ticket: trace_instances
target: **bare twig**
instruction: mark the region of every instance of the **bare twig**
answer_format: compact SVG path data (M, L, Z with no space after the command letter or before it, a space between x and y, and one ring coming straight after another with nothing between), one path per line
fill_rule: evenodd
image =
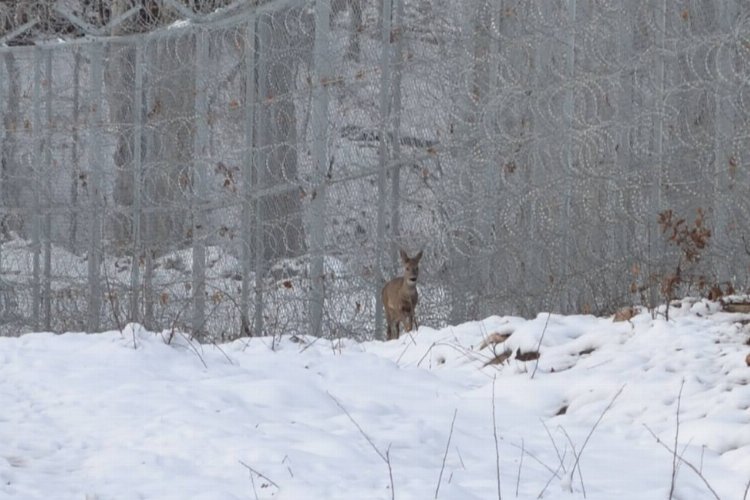
M456 446L456 450L459 460L459 461L463 469L466 470L466 467L464 462L460 453L460 451Z
M541 499L554 478L559 474L557 474L560 470L562 466L563 468L563 463L567 453L567 450L565 450L562 456L559 464L557 469L553 473L548 480L544 487L540 492L537 497L537 499Z
M454 413L451 424L447 443L445 451L443 458L440 472L437 484L434 498L437 499L444 469L447 455L449 448L450 443L452 436L455 422L457 414L457 407L454 411Z
M178 331L178 332L183 338L186 342L189 347L198 357L205 368L209 368L208 367L203 357L199 351L193 344L191 339L187 337L184 333Z
M540 348L548 326L551 315L551 310L548 314L543 330L536 348L536 352L540 354ZM537 357L534 368L532 372L531 379L533 379L537 371L538 366L540 357Z
M380 458L385 462L388 467L391 491L391 496L392 500L395 500L395 493L392 470L389 451L390 451L390 443L385 453L381 452L370 438L342 404L329 392L327 392L328 395L345 414L355 426ZM455 414L454 419L455 421Z
M427 356L431 352L434 347L441 346L447 347L456 351L461 354L467 359L473 360L477 360L480 358L476 354L462 346L459 346L452 343L444 342L433 342L422 357L420 359L416 366L420 366ZM486 360L487 358L483 356Z
M579 451L572 469L571 473L571 477L574 470L579 466L579 474L580 472L579 461L588 442L591 437L601 421L605 415L611 408L616 400L624 390L625 386L626 385L622 385L612 398L608 404L604 409L595 423L590 430ZM583 490L584 498L586 498L585 488L581 480Z
M570 474L569 481L570 484L569 491L572 492L573 475L576 469L576 465L579 459L579 453L576 449L575 445L564 427L560 426L560 428L568 441L571 447L575 462ZM577 465L579 478L584 496L586 498L585 485L582 475L580 464Z
M536 455L532 453L527 450L524 450L523 453L528 456L532 459L550 472L554 474L559 480L560 478L559 474L551 467L539 459ZM510 443L511 446L518 449L522 449L521 446L514 443Z
M680 387L677 400L677 405L675 419L676 417L676 426L674 438L673 454L672 469L669 499L673 499L677 472L678 457L677 453L678 438L679 436L680 420L679 416L681 403L681 397L685 382L683 377Z
M283 458L282 463L286 464L288 472L290 473L290 477L294 478L294 475L290 466L290 465L286 463L290 460L289 459L288 455L285 455L284 460Z
M743 500L747 500L748 496L748 494L750 491L750 480L749 480L744 491Z
M408 334L411 340L411 343L407 343L399 356L396 361L396 364L399 364L402 358L405 354L407 351L412 345L417 346L417 344L410 330L409 332L405 332L403 333Z
M251 473L249 476L251 480L251 483L255 499L255 500L259 500L259 499L254 479L254 475Z
M391 496L392 500L395 500L395 496L394 483L391 463L390 458L390 449L391 445L390 443L385 453L386 463L388 468L389 474L389 478L391 490Z
M559 461L562 468L563 472L566 472L563 461L563 457L562 457L558 447L546 424L543 419L539 419L545 430L556 452Z
M239 463L248 469L248 470L256 475L261 478L265 480L275 487L280 490L280 488L277 483L276 483L265 475L261 473L247 464L241 460L239 460Z
M115 298L115 294L112 289L107 271L106 261L102 267L104 274L104 279L107 289L108 298L117 327L122 336L124 330L119 313L119 306ZM136 340L135 329L131 328L133 344L134 349L137 349L137 344Z
M215 348L216 348L220 351L230 364L234 364L233 360L229 357L223 349L217 344L215 340L212 339L211 342Z
M355 426L370 445L373 449L384 462L387 462L387 458L385 454L380 451L368 435L364 431L343 405L329 392L326 392L329 396L336 404L346 415L349 419Z
M420 366L422 362L427 356L431 352L432 348L436 346L437 345L434 341L417 363L417 367L419 367Z
M315 338L301 349L300 350L299 352L301 353L305 351L309 348L315 344L321 339L324 337L315 337Z
M525 446L523 438L522 437L521 444L521 456L518 469L516 485L515 494L516 498L518 497L520 481L520 479L523 463L523 459L525 450Z
M697 474L704 484L710 491L717 500L720 500L720 498L710 484L699 470L699 469L680 455L678 458L680 462L686 465ZM656 440L658 444L665 448L668 452L673 453L673 450L666 444L645 424L643 424L646 429Z
M495 388L496 376L497 375L493 376L492 391L492 408L493 430L494 441L495 445L496 463L497 492L498 496L498 500L502 500L501 490L500 467L499 445L498 440L496 420L495 397Z

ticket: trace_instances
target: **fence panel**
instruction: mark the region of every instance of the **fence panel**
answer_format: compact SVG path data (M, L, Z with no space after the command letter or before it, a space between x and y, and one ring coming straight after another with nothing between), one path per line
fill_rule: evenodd
M0 6L0 115L0 336L38 330L62 331L119 328L134 320L154 330L186 330L206 340L287 333L374 338L383 334L379 288L399 270L397 249L425 250L420 279L420 324L438 326L492 314L534 315L541 310L607 313L624 304L662 301L661 281L681 268L684 292L698 292L699 281L745 291L748 287L750 218L748 179L750 136L750 6L738 0L683 3L672 0L613 2L490 0L414 2L410 0L276 0L253 6L246 2L157 0L150 10L97 11L76 2L31 2ZM696 220L713 231L697 262L685 262L658 222L668 209L687 226Z

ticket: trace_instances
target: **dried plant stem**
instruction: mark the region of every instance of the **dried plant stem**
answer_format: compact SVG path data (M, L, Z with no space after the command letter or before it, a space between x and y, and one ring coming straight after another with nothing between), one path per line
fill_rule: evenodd
M674 438L673 453L672 469L669 499L673 499L677 473L678 459L677 449L680 425L680 415L681 397L686 379L682 378L677 400L677 405L675 418L676 420L676 426Z
M563 466L563 463L567 453L567 449L561 457L560 462L557 469L553 473L548 480L544 487L540 492L537 497L537 499L541 499L554 478L559 475L557 474Z
M379 450L372 440L364 431L348 411L331 393L327 392L328 395L345 414L354 425L376 453L387 465L389 473L391 492L391 499L395 500L395 493L393 477L389 451L390 451L390 444L385 453L384 453ZM455 421L455 414L454 419ZM451 431L452 433L452 426Z
M543 330L536 348L536 352L540 354L540 350L543 339L547 330L548 325L551 317L551 310L547 316ZM533 379L537 371L540 357L537 357L534 368L531 375L531 379Z
M678 460L682 463L686 465L692 470L694 471L717 500L720 500L720 498L713 488L700 471L700 470L682 456L678 456ZM670 453L674 453L672 449L665 443L645 424L643 424L647 431L656 439L657 443L663 447Z
M502 500L501 490L500 467L499 445L497 431L496 419L495 396L495 389L496 375L493 376L492 391L492 410L493 432L495 446L496 464L496 470L497 488L498 500Z
M521 457L519 463L518 471L517 476L515 494L516 498L518 497L519 491L520 479L523 463L523 459L525 450L525 446L523 438L522 437L521 444Z
M561 479L557 471L542 461L535 455L527 450L523 450L523 453L528 456L551 473L552 473L559 479ZM510 445L518 449L522 449L521 446L514 443L510 443Z
M604 409L595 423L590 430L579 452L573 467L575 469L579 464L580 457L583 453L586 446L594 432L606 414L611 408L616 400L621 394L626 386L622 385L612 398L608 404Z
M261 473L244 462L240 460L239 459L239 463L248 469L248 470L256 475L261 478L266 480L267 481L272 485L278 489L280 489L280 488L277 483L276 483L265 475Z
M579 453L576 449L575 445L572 440L572 439L564 428L561 425L560 428L568 441L569 445L570 444L573 455L577 465L579 458ZM580 481L584 497L585 499L586 495L585 484L583 479L581 467L579 463L577 467ZM569 491L572 492L572 484L573 480L572 477L576 469L575 463L570 475L569 480L570 486Z
M443 458L440 472L437 484L434 498L437 499L441 482L446 460L447 454L449 449L450 443L452 436L455 422L457 414L457 407L454 412L450 428L448 439L446 446L445 452Z
M540 421L544 428L554 448L559 461L560 461L560 465L564 474L566 471L563 461L563 457L560 452L558 447L545 422L540 418ZM559 470L560 466L558 469Z
M178 332L183 338L189 347L197 356L205 368L208 368L207 364L204 359L199 350L193 344L192 339L189 338L181 332Z

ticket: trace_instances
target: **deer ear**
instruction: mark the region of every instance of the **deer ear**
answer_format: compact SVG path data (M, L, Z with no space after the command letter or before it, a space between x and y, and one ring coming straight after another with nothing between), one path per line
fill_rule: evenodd
M400 257L403 262L405 262L408 260L408 256L406 252L402 249L399 249L399 251Z
M414 258L417 262L420 261L423 255L423 251L421 249L415 256Z

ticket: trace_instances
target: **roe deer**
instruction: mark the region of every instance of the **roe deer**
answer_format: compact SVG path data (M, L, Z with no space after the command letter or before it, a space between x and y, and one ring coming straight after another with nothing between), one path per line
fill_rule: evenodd
M399 323L403 324L405 332L418 327L415 316L415 310L418 300L418 294L416 286L419 270L419 262L422 256L421 250L411 259L404 250L399 250L404 270L403 276L393 279L386 283L382 290L382 297L387 327L387 340L398 339L400 335Z

